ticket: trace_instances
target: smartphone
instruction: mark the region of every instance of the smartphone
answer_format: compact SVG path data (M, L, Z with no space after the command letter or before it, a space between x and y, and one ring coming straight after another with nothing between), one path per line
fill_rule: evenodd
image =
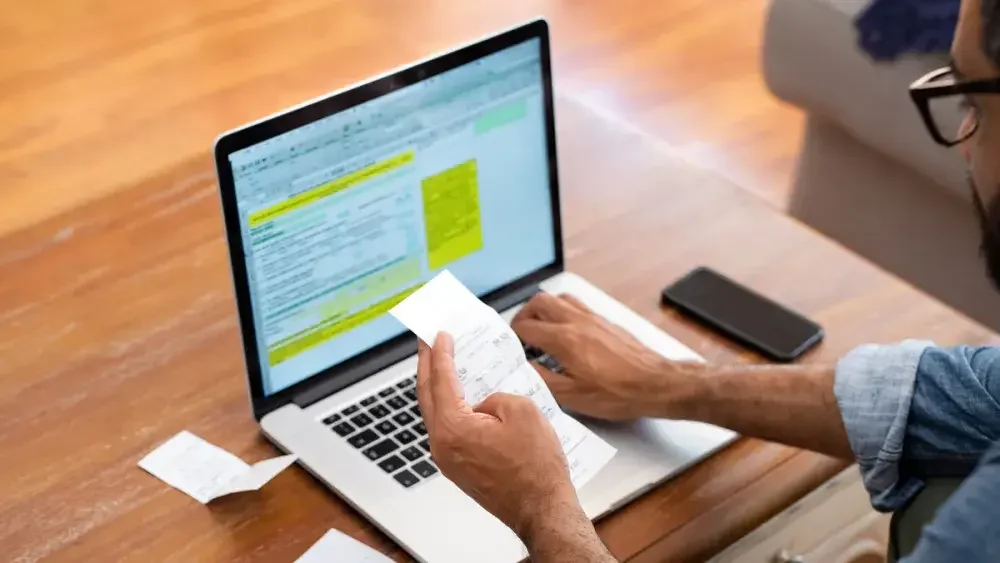
M823 339L823 330L818 324L706 267L698 267L662 291L662 303L678 308L684 314L775 361L782 362L792 362Z

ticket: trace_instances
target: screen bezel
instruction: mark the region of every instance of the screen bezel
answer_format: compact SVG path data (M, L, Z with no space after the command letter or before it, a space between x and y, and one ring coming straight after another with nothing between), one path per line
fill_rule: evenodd
M479 41L314 100L220 136L215 145L214 155L245 360L253 414L258 421L269 412L291 402L305 406L367 377L414 354L416 350L416 337L406 332L271 395L265 396L261 370L233 177L229 154L290 131L532 39L539 40L553 232L555 257L552 262L483 296L483 302L501 310L525 298L536 290L538 283L564 270L552 83L548 25L543 19L538 19Z

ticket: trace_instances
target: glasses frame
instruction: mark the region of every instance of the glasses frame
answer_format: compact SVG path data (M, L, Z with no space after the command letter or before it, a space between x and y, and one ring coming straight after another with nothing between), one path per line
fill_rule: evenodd
M995 94L1000 93L1000 77L984 79L964 81L956 71L953 64L930 72L911 84L909 91L911 98L915 104L928 131L935 142L946 147L952 147L961 143L968 139L979 129L979 118L977 110L975 122L961 137L951 140L942 134L933 118L930 108L930 101L934 99L947 96L981 94ZM942 83L934 83L949 75L953 76L953 81Z

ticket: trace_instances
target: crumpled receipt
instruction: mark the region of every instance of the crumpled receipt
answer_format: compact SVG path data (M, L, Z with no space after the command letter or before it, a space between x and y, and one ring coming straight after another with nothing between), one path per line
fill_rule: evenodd
M219 497L235 493L257 490L298 459L296 455L287 455L261 461L251 466L229 452L210 443L187 431L181 431L141 459L138 466L173 487L187 494L204 505Z
M542 378L527 360L521 343L513 331L497 312L480 300L448 271L443 271L392 309L390 313L428 345L432 346L438 333L444 331L452 336L455 346L455 366L467 401L474 406L496 391L526 396L536 404L552 425L561 442L573 484L578 490L612 459L616 450L586 427L562 411Z

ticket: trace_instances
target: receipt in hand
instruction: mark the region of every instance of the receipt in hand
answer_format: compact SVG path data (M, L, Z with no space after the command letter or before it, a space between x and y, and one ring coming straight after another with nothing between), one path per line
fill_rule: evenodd
M467 401L475 406L493 392L503 392L526 396L533 400L553 426L562 444L574 486L579 489L610 461L617 451L584 426L561 410L544 382L526 358L522 345L508 324L490 307L481 301L450 273L444 271L393 308L390 313L425 342L432 346L438 333L444 331L451 335L455 344L455 366Z
M139 467L203 504L225 495L259 489L279 473L296 461L297 455L287 455L262 461L250 466L234 455L214 445L187 431L182 431L145 456L139 463Z

